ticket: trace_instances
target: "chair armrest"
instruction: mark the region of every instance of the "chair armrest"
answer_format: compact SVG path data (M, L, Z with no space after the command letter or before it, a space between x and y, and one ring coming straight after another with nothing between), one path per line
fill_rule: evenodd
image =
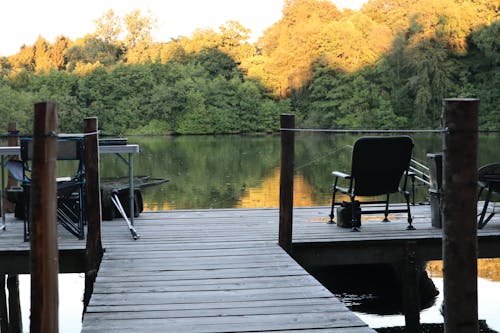
M350 194L352 187L353 180L351 176L351 175L341 172L337 171L333 171L332 174L335 178L334 184L333 187L334 192L338 191L344 194ZM337 187L338 180L339 178L348 179L349 181L349 188L345 188L338 186Z
M337 171L333 171L332 174L333 176L342 178L346 179L350 179L351 177L351 175Z

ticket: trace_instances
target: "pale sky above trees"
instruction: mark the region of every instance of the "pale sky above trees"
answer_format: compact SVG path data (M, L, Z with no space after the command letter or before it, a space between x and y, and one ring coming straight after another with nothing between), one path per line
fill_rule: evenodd
M230 20L237 21L252 31L253 41L267 28L280 18L284 0L184 0L180 1L166 0L89 0L85 1L63 0L33 0L21 1L7 0L2 2L2 18L0 22L0 56L7 56L17 53L22 45L32 45L40 35L52 43L56 37L63 35L73 40L95 30L94 22L110 9L121 15L128 13L135 9L140 9L143 14L150 14L158 19L158 29L154 33L155 41L166 41L179 36L189 36L196 28L209 28L216 29L222 24ZM330 0L340 8L358 9L366 0Z

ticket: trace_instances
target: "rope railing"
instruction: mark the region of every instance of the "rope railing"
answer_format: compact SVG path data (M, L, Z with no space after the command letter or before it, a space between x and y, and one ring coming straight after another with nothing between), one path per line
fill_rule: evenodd
M295 166L294 170L300 170L308 166L316 164L316 163L329 157L337 154L342 151L346 149L351 149L354 147L350 145L345 145L335 150L334 150L329 153L321 155L320 156L310 160L309 162L302 164L298 166Z
M448 129L449 128L443 129L384 129L386 130L378 129L325 129L303 128L280 128L280 131L303 132L331 133L346 134L382 134L386 133L388 134L392 133L403 134L428 133L434 133L438 134L454 132L458 132L458 130ZM494 133L500 133L500 129L494 129L492 130L478 130L473 132L477 133L481 133L485 134Z
M430 129L428 130L410 130L400 129L402 130L394 129L385 130L371 129L325 129L303 128L292 128L294 129L286 128L280 128L280 131L306 132L332 133L342 133L340 134L348 133L372 133L376 134L381 133L443 133L444 131L443 129L435 130Z

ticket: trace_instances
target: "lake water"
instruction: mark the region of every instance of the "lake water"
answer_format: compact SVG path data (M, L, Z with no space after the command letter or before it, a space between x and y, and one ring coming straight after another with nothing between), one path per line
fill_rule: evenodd
M280 136L181 136L177 137L130 137L127 142L140 144L141 153L134 157L135 174L169 179L168 183L143 190L145 210L193 209L202 208L277 208L279 203ZM294 206L308 206L329 205L332 169L349 171L352 145L357 136L341 134L296 134L295 159ZM479 317L486 320L490 327L500 331L500 320L497 315L500 311L500 259L479 261ZM500 134L480 135L478 166L500 160ZM442 151L441 136L436 134L412 135L415 143L414 158L427 165L426 153ZM360 317L372 327L396 326L404 324L404 317L396 314L384 315L356 312ZM101 173L103 177L127 176L127 167L121 160L104 154L101 159ZM79 292L61 293L60 307L64 318L68 309L80 316L82 309L78 311L65 304L80 301L83 288L83 278L74 274L70 280L81 286L73 289ZM442 296L442 291L433 305L421 313L421 322L442 323L443 319L439 312ZM442 290L439 262L430 264L429 273L438 289ZM418 186L417 201L427 201L427 188ZM371 296L364 294L348 296L359 300ZM60 330L66 332L79 332L79 327Z
M59 284L59 332L64 333L79 333L81 330L81 321L83 308L84 278L84 274L59 274L58 280ZM30 306L30 276L24 274L19 276L20 296L19 294L22 310L23 332L30 332L29 324Z

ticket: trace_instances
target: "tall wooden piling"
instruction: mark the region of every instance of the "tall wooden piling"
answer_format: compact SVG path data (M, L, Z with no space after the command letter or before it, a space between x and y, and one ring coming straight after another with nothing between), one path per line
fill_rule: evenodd
M9 315L9 333L22 333L23 331L22 316L20 300L19 282L19 278L17 274L9 274L7 280L7 288L9 295L8 299Z
M280 181L280 198L279 221L279 245L290 254L292 250L292 238L293 216L293 185L294 163L294 137L295 119L294 115L288 114L282 114L280 118L281 132L281 158Z
M6 279L5 274L1 273L0 274L0 333L8 333L9 324L8 321L7 298L6 291Z
M56 175L57 141L57 119L56 104L52 102L35 103L33 135L33 156L30 205L30 220L31 226L30 230L31 252L31 312L30 333L58 333L58 275L59 271L58 254L57 221L57 198Z
M443 142L443 173L442 206L443 234L444 320L444 332L449 333L473 333L478 332L477 269L477 167L478 121L479 99L445 99L443 109L443 124L445 131Z
M20 302L19 283L18 274L12 274L6 275L2 273L0 275L0 333L23 333L22 315ZM8 290L8 299L6 291L6 290Z
M98 134L98 121L96 117L84 119L84 128L85 138L84 142L85 148L85 154L84 159L86 174L86 203L85 207L87 215L87 222L88 228L87 232L86 253L86 269L85 282L84 305L84 312L90 300L93 291L93 287L103 252L101 237L101 199L99 173L99 157Z
M404 249L405 257L401 265L402 271L401 275L403 284L402 290L403 310L405 317L405 333L421 333L420 316L420 298L419 279L420 281L422 262L418 259L417 250L417 241L407 241Z

